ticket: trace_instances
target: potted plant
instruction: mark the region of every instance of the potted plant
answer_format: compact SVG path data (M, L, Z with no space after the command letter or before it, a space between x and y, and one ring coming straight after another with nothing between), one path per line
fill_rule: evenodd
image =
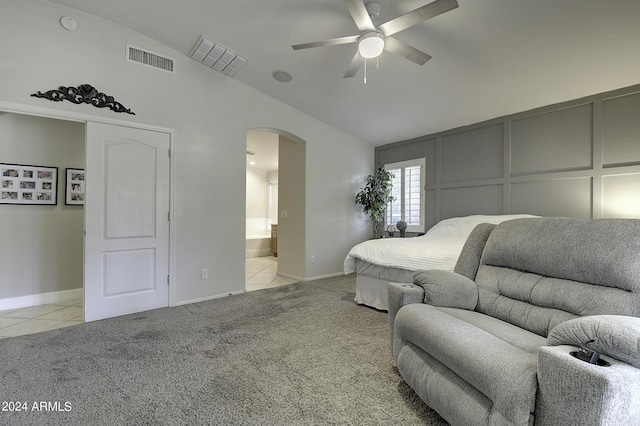
M393 175L380 166L373 175L366 176L366 185L356 195L355 199L356 203L363 206L363 213L368 214L371 222L374 240L379 238L380 231L383 220L386 207L388 203L395 199L391 194L392 188L392 179Z
M401 220L397 222L396 226L400 233L401 238L404 238L405 236L405 232L407 228L407 223L404 221Z

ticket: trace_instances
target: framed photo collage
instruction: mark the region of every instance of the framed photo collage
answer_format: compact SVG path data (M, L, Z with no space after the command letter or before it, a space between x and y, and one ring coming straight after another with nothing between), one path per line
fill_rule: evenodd
M0 163L1 186L0 203L7 204L30 204L53 205L57 204L57 187L58 167L36 166L8 164Z
M58 189L58 167L0 163L0 204L41 205L56 205ZM85 171L81 169L66 168L65 205L84 205L85 180Z

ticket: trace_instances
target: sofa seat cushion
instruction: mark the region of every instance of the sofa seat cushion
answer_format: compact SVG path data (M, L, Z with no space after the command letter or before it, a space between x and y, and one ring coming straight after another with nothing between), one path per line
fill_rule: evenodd
M537 349L547 343L545 338L502 321L478 312L452 308L445 308L422 304L411 304L401 308L398 312L394 325L396 344L410 343L431 356L490 399L493 404L492 410L497 410L501 416L516 424L527 424L535 408L537 385Z

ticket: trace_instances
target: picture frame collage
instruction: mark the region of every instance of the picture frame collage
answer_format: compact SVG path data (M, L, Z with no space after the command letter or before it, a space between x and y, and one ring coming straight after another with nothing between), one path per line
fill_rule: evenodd
M83 205L85 197L85 169L67 168L66 173L65 200L65 205Z
M0 203L5 204L28 204L53 205L57 204L58 171L58 167L38 166L24 165L0 163Z

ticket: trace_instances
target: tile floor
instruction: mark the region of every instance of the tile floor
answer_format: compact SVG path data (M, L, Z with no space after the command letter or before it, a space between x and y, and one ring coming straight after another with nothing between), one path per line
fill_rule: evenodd
M12 337L45 331L83 323L83 299L77 299L57 303L0 311L0 338ZM246 275L245 290L252 291L267 288L272 288L293 283L298 281L277 275L277 258L270 256L268 257L246 258Z
M76 299L67 301L41 305L23 308L0 311L0 338L11 337L35 333L83 323L83 299Z
M277 269L277 258L272 256L247 258L245 262L245 274L246 278L245 287L246 291L252 291L267 288L272 288L290 284L297 282L296 280L276 275Z

